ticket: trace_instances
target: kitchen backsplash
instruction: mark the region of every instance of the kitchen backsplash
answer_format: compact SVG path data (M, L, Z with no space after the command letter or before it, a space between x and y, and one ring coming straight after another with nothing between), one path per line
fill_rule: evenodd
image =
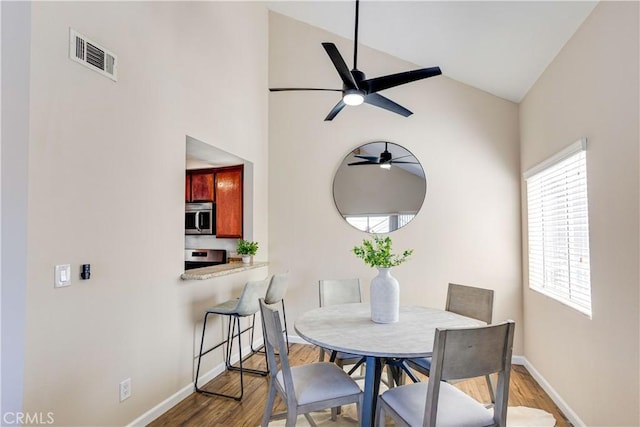
M237 239L216 238L216 236L208 235L185 235L185 248L190 249L226 249L229 256L230 255L236 252L237 243Z

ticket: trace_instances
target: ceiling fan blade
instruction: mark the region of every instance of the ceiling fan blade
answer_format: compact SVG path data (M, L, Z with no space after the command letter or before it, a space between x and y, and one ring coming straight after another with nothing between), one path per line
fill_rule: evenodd
M324 120L327 121L331 121L346 105L341 98L340 100L333 108L329 113Z
M413 114L410 110L407 109L385 97L376 93L370 93L365 96L364 102L387 110L401 115L407 117Z
M363 81L362 84L366 89L368 93L374 93L386 89L419 80L435 76L441 75L442 73L439 67L433 67L429 68L425 68L374 78Z
M353 162L348 164L348 166L363 165L376 165L380 164L378 162L368 161L362 161L360 162Z
M419 164L419 162L402 161L398 161L392 160L388 162L392 164Z
M322 44L333 63L344 84L347 89L358 89L358 85L357 85L353 76L349 70L347 66L337 48L334 43L323 42Z
M273 92L286 91L331 91L342 92L342 90L340 89L334 89L314 88L269 88L269 91Z
M354 155L354 157L355 157L371 161L376 161L378 158L378 156L364 155Z

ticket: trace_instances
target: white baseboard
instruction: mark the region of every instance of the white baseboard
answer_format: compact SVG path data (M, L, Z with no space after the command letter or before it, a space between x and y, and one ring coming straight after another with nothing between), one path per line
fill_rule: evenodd
M550 397L567 418L572 425L576 427L586 427L586 425L555 390L549 383L535 368L525 357L520 356L524 362L522 363L536 381Z
M519 365L525 365L525 363L526 359L522 356L516 355L512 355L512 364Z
M142 427L147 425L162 415L183 400L195 392L195 384L191 382L181 389L128 424L127 427ZM225 371L225 363L221 362L208 372L200 376L198 382L201 384L205 384ZM259 348L263 343L262 338L253 342L253 348ZM235 352L230 361L235 364L239 361L239 354Z

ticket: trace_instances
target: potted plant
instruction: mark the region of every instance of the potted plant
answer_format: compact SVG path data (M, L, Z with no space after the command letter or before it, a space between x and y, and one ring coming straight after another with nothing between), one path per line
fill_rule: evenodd
M362 259L369 265L378 269L378 275L372 279L370 286L371 317L374 322L381 323L390 323L397 322L399 317L399 282L390 274L391 268L399 265L408 260L413 253L412 249L403 251L400 255L392 253L392 239L388 236L383 237L375 235L371 240L364 239L361 246L355 246L352 251L357 257Z
M237 245L237 253L242 255L242 263L250 263L253 256L257 253L258 247L258 242L249 241L247 240L239 239Z
M375 235L372 240L364 239L362 246L355 246L353 249L353 253L358 257L364 260L367 265L378 268L389 268L397 266L408 260L409 256L413 254L413 249L404 251L401 255L392 253L392 239L388 236L383 237Z

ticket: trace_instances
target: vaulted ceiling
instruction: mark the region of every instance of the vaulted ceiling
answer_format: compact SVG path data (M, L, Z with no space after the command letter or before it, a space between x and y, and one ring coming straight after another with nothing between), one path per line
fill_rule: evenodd
M360 8L359 42L413 63L421 67L440 66L444 75L511 101L519 102L598 3L594 1L384 1L361 0ZM269 9L353 40L354 35L355 1L267 1ZM344 52L345 59L350 67L350 53Z

